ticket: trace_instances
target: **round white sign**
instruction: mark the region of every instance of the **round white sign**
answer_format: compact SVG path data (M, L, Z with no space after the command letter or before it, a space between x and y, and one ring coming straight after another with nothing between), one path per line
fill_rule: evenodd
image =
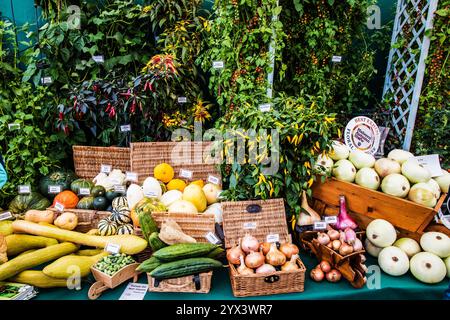
M345 143L351 150L360 150L367 153L374 155L377 151L379 149L381 133L379 128L373 120L367 117L362 116L356 117L349 121L346 127L344 135Z

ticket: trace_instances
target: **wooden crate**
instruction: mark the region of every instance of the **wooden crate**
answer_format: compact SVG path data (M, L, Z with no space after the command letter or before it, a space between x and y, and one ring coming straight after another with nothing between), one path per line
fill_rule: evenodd
M255 237L261 242L267 241L267 236L272 235L278 235L280 243L291 242L291 237L288 231L285 212L284 199L272 199L274 200L259 201L222 202L223 214L223 227L225 238L225 245L227 249L239 243L239 239L249 234ZM259 296L285 293L304 292L304 285L306 269L302 262L299 258L297 262L299 269L295 271L278 271L268 274L239 275L234 265L230 265L229 271L233 294L237 297Z
M320 214L326 216L339 214L339 195L345 195L346 199L347 209L350 215L358 224L361 228L365 229L370 222L375 219L385 219L394 225L399 232L401 236L410 237L417 240L428 226L444 202L446 195L442 195L435 208L426 207L411 201L391 196L381 192L368 189L355 184L336 180L332 178L323 183L318 181L312 185L313 208Z
M83 209L65 209L64 212L70 212L75 214L78 218L78 222L77 226L74 231L86 233L92 229L97 229L98 223L100 220L109 217L111 214L111 212L107 211L87 210ZM46 210L52 210L55 214L55 218L61 214L61 213L54 208L49 208Z

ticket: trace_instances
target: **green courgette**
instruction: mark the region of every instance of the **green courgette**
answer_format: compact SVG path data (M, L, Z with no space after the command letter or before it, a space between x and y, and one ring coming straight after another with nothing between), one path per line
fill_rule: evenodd
M150 236L148 240L150 246L153 252L155 252L165 247L167 247L167 244L162 241L159 237L159 233L157 232L153 232Z
M225 250L223 248L219 247L216 248L212 250L212 251L208 253L206 257L215 259L219 258L223 255L224 255Z
M188 259L184 259L179 261L175 261L162 264L150 272L150 276L158 280L181 277L195 274L200 273L207 272L213 269L222 267L222 263L216 260L209 258L190 258Z
M147 272L146 273L153 271L156 268L162 264L162 262L157 258L153 256L152 257L148 259L143 262L138 266L137 271Z
M144 239L145 239L149 242L150 235L153 233L158 231L158 228L156 223L150 214L143 212L142 212L138 214L139 223Z
M161 249L152 254L159 259L166 262L190 258L206 256L209 253L217 248L218 246L214 244L208 243L185 243L181 244L175 244Z

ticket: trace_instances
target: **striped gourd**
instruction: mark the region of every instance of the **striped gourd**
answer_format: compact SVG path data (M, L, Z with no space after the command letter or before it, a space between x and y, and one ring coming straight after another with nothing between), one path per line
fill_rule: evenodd
M134 229L133 225L129 224L124 224L120 226L119 226L117 230L117 234L120 235L131 234L129 235L134 234Z
M98 229L101 236L107 236L114 235L117 233L117 229L118 227L116 223L108 218L107 218L100 220L98 224Z
M132 220L131 219L129 210L123 210L121 211L113 210L112 215L111 213L110 219L117 224L120 225L131 223Z
M127 198L122 196L118 197L117 196L114 200L113 198L112 205L113 209L120 211L124 208L129 209L128 204Z

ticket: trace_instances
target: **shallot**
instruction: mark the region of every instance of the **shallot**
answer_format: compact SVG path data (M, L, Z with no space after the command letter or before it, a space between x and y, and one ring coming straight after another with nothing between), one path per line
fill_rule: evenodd
M340 240L335 240L332 242L332 246L333 250L338 251L340 248L342 244Z
M336 230L330 228L327 233L327 234L329 237L331 241L336 240L338 240L340 236L340 233Z
M355 243L356 239L356 233L350 228L346 228L344 232L345 232L346 241L349 245L353 245Z
M331 266L329 262L324 260L321 262L320 263L318 267L320 267L320 268L323 272L327 273L331 271Z
M324 279L325 275L323 271L319 268L315 268L310 272L310 276L314 281L319 282L320 282Z
M363 246L362 241L358 238L356 238L354 243L353 245L353 249L356 253L356 251L360 251L363 250Z
M298 265L297 264L298 255L297 254L293 254L295 255L292 255L290 260L284 264L281 268L282 271L293 271L299 269Z
M323 245L327 245L330 241L330 237L326 234L321 232L319 232L317 238L319 243Z
M269 251L266 256L266 262L272 265L273 266L282 266L286 261L286 257L283 253L278 250L276 244L274 243L272 243Z
M344 242L340 247L339 250L339 254L343 255L341 256L346 256L352 253L353 251L353 247Z
M326 279L330 282L336 282L340 281L340 280L342 276L340 272L338 270L334 269L332 270L326 274Z
M361 263L365 263L366 262L366 258L364 254L360 254Z
M249 253L253 251L257 251L259 249L260 245L258 240L254 237L248 234L246 234L243 238L241 244L242 249L245 253Z
M269 264L263 264L263 265L256 269L256 273L259 274L265 274L269 273L276 272L276 268Z
M240 258L240 265L237 269L237 272L241 275L245 275L254 274L254 273L253 269L248 268L245 264L243 255L241 255Z
M243 255L243 251L241 250L240 245L237 245L227 251L227 255L226 256L229 263L234 264L236 265L240 263L240 256Z
M335 226L338 230L344 230L347 228L356 229L357 225L348 214L347 212L345 196L341 195L339 199L340 205L340 209L338 217L338 221Z
M250 252L245 258L245 264L250 268L254 269L259 267L264 264L264 260L265 260L264 256L261 252L255 251L257 252Z
M333 242L335 241L332 241L326 245L328 248L333 249ZM337 241L339 241L338 239Z
M289 243L283 243L282 245L281 243L279 250L285 255L287 259L291 259L292 256L297 254L299 253L299 249L298 248L295 244Z

